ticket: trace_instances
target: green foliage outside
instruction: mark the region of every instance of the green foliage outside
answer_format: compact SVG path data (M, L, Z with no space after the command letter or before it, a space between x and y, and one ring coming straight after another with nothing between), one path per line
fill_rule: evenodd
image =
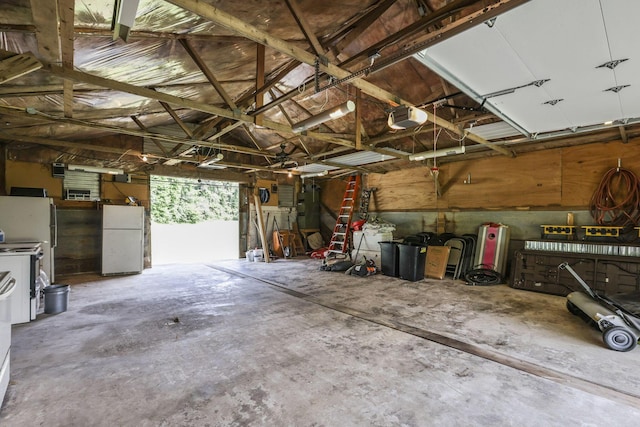
M238 220L239 193L238 184L214 181L199 181L191 179L157 176L151 176L151 218L154 222L164 224L177 224L184 223L193 224L210 220Z

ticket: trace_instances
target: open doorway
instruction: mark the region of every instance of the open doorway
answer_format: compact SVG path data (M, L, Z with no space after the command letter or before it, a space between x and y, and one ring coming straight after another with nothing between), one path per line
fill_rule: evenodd
M199 263L225 259L237 258L239 251L239 185L235 183L194 179L158 176L151 176L150 184L151 192L151 252L153 265L184 263Z

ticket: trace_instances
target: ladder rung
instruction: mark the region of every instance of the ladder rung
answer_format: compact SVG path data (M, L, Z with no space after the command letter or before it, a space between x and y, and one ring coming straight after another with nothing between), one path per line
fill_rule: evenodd
M342 236L346 235L346 233L338 232L334 232L333 235L336 236Z

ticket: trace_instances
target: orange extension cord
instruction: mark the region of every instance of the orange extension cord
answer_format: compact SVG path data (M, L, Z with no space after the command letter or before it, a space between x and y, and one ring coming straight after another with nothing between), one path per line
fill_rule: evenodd
M591 214L598 225L626 227L637 226L640 220L640 181L636 175L631 171L623 168L613 168L605 173L597 189L592 196L590 203L590 208Z

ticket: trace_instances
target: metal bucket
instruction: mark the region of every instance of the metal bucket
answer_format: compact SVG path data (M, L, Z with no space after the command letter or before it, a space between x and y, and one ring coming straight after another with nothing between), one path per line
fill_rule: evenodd
M67 310L70 289L70 285L51 285L44 288L44 313L49 314L55 314L63 312Z

